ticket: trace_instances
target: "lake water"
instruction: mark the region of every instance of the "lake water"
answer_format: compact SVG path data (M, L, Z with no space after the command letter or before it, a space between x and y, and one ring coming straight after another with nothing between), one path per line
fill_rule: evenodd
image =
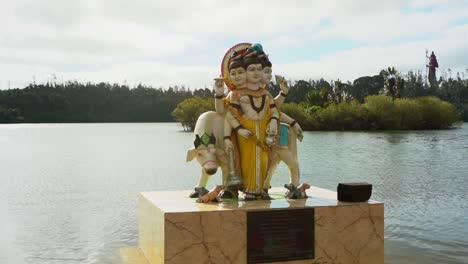
M186 150L192 146L192 134L183 132L177 123L137 123L133 124L38 124L0 125L0 263L120 263L119 248L136 247L138 239L137 204L138 193L142 191L191 189L198 179L199 168L196 162L185 163ZM306 132L303 142L298 144L302 180L317 186L335 190L338 182L367 181L374 185L373 199L385 202L385 263L468 263L468 122L459 129L436 131L385 132ZM272 182L274 186L281 186L288 181L287 168L282 164ZM218 174L211 179L210 186L221 182Z

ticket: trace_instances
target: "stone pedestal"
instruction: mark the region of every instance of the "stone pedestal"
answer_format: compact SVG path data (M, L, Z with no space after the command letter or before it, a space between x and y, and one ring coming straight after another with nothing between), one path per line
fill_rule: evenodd
M273 262L297 264L302 263L363 263L375 264L384 263L384 207L383 203L372 201L361 203L345 203L336 201L336 192L313 187L307 191L309 198L300 200L287 200L282 197L284 188L273 188L270 192L275 199L270 201L259 201L200 204L193 199L188 198L189 191L149 192L140 193L139 204L139 246L147 261L152 264L164 263L168 264L179 263L247 263L247 216L248 212L271 210L292 210L302 208L314 208L314 259Z

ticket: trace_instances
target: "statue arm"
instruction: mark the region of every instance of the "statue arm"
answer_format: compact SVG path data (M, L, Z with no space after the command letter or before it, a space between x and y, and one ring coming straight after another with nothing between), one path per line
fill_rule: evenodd
M300 125L294 119L283 113L281 113L281 116L280 121L288 124L294 129L297 135L300 135L302 134L303 131ZM299 140L302 141L302 140L301 136L299 136Z
M232 129L232 127L230 123L227 118L227 116L224 120L224 139L227 139L231 137Z
M226 119L228 122L231 128L236 129L241 126L239 122L235 117L230 111L226 111ZM235 101L231 100L230 102L229 100L229 105L235 110L233 111L238 111L240 107L240 105L238 101Z
M224 80L221 78L215 78L215 82L213 87L215 94L215 108L216 112L220 114L224 114L225 110L224 103Z
M224 95L218 96L219 95L215 95L215 109L218 114L224 114L225 110L224 101Z
M239 135L246 138L250 138L252 135L251 131L243 127L233 114L229 111L227 111L226 114L226 118L227 122L232 129L233 130Z
M225 118L233 130L239 135L246 138L250 138L253 135L250 130L246 129L237 118L240 116L240 101L233 99L235 98L239 98L235 96L237 95L230 94L227 99L229 99L225 101L228 102L229 106L224 106L228 109L226 112L226 116Z
M289 87L286 80L282 76L276 75L277 84L280 86L281 91L274 99L277 106L280 107L284 101L289 91Z
M290 124L295 120L293 119L289 116L283 113L281 113L281 117L280 121L285 123Z
M277 121L279 121L280 115L280 113L278 109L277 108L277 107L273 100L271 105L270 103L270 106L271 118L274 119L276 118Z
M287 95L282 92L280 92L274 99L275 102L278 107L282 107L281 106L284 101L286 97L286 96Z
M233 149L233 144L231 140L232 128L232 127L227 117L224 120L224 147L225 152L229 154ZM228 112L227 110L227 114L230 114L229 110Z
M277 135L278 133L278 129L280 117L280 113L274 100L270 100L271 103L269 107L270 107L270 111L271 115L268 127L268 129L267 133L273 135Z

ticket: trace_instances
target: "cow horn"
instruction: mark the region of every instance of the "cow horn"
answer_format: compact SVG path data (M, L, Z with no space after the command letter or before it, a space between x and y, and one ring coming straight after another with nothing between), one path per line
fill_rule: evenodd
M194 140L194 145L196 149L201 143L200 137L198 135L194 135L196 136L195 142Z

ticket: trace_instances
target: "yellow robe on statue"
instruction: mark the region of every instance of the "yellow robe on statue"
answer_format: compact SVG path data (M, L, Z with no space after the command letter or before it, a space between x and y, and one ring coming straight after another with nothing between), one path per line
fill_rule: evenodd
M269 97L267 97L265 105L265 115L263 119L258 121L251 120L243 116L243 126L255 134L255 137L247 138L240 136L238 137L238 141L240 156L241 175L243 179L245 193L256 194L261 194L264 187L263 184L267 174L268 158L269 160L268 150L260 146L261 145L265 146L265 141L267 128L271 115L269 106L271 102ZM257 139L263 144L257 144L256 138Z

